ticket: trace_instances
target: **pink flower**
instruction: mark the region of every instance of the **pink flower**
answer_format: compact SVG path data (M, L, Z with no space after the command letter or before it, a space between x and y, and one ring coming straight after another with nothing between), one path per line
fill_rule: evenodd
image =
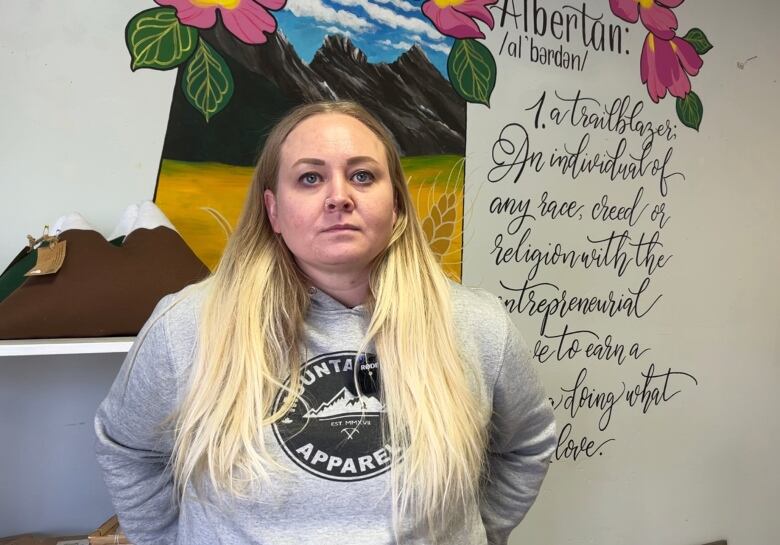
M668 40L659 39L651 32L647 35L642 51L640 68L642 82L647 84L648 93L653 102L658 102L660 98L665 98L667 88L671 95L684 99L691 89L691 85L688 75L696 76L703 63L702 59L690 43L678 37Z
M668 40L675 36L675 31L678 26L677 18L670 8L677 8L685 0L610 0L610 5L613 13L620 18L633 24L640 18L647 29L660 38Z
M212 27L216 22L216 14L218 10L226 28L234 35L242 41L249 44L261 44L267 41L266 33L273 33L276 28L276 19L267 11L281 9L285 4L287 0L155 0L156 4L174 7L180 22L186 25L203 29Z
M475 19L479 19L487 24L491 30L495 24L492 15L487 8L488 5L496 4L497 0L427 0L422 6L422 11L433 23L442 34L456 38L485 38L484 33L478 28Z

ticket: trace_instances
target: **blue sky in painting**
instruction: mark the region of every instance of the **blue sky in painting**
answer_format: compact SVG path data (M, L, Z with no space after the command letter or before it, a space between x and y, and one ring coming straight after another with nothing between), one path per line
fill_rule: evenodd
M369 63L392 62L416 43L422 47L432 64L438 68L446 78L447 56L454 40L442 35L423 14L420 8L422 0L288 0L284 8L273 13L282 31L295 48L298 54L304 62L309 63L327 34L346 34L358 48L366 54Z

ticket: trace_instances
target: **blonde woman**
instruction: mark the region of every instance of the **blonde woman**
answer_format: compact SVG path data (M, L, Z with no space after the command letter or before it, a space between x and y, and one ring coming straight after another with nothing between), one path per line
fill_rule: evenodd
M496 297L448 282L429 249L413 208L392 136L374 117L352 102L306 104L284 117L267 137L241 217L217 269L209 279L163 299L143 329L96 417L97 455L122 526L134 545L293 544L503 544L534 501L556 444L553 414L518 333Z

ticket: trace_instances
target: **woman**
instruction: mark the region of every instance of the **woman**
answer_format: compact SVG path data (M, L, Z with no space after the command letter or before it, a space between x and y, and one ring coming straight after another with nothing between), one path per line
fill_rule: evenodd
M464 288L446 280L429 248L414 212L392 136L374 117L352 102L306 104L286 116L267 137L240 221L212 278L163 299L141 333L96 417L98 458L124 531L135 545L239 543L266 544L503 543L534 501L555 445L554 416L518 334L498 300L483 291Z

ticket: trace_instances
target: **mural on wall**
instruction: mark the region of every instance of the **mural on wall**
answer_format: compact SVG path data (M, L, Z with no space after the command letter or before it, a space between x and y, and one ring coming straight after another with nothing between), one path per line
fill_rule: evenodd
M692 91L689 76L696 76L703 65L702 55L713 48L702 29L691 28L683 38L677 36L678 20L672 9L680 6L685 0L610 0L610 6L614 15L627 22L634 23L640 20L647 31L643 44L640 61L641 82L646 84L648 93L652 101L657 103L666 96L667 91L676 98L676 111L679 119L684 125L698 130L703 116L703 105L697 94Z
M568 0L502 0L492 7L496 29L488 36L499 70L491 107L469 118L470 129L481 137L469 146L469 157L482 167L467 178L466 198L480 218L480 230L467 230L464 279L499 295L527 338L531 360L547 375L548 394L558 422L559 436L553 462L583 464L603 456L613 460L633 453L639 433L654 432L648 422L682 415L680 408L698 395L700 362L683 352L685 328L669 328L691 305L688 293L680 293L680 271L693 268L691 255L681 250L687 240L707 236L685 223L686 209L705 188L699 161L704 145L698 131L704 132L702 90L694 79L704 68L703 56L714 48L701 28L684 26L682 21L695 21L694 3L681 0L605 0L573 3ZM662 443L665 436L657 433L651 437Z
M468 0L452 3L428 1L419 6L400 0L384 7L366 2L284 2L269 0L240 0L216 2L192 2L188 0L158 0L160 6L138 13L126 26L126 40L132 61L131 68L177 69L177 78L163 152L155 199L203 261L213 268L221 255L227 233L238 218L256 155L270 126L295 104L325 99L354 99L379 117L392 132L401 151L405 173L428 239L447 273L459 281L461 274L466 101L487 104L495 81L495 64L488 49L476 40L484 37L475 20L494 25L485 0Z
M461 279L466 102L488 106L498 78L496 63L491 50L480 42L486 37L479 25L494 29L493 9L499 13L502 28L508 15L516 19L520 14L513 0L428 0L417 6L405 0L376 3L353 0L316 1L282 0L155 0L160 5L137 14L126 26L126 43L131 56L131 69L178 70L154 201L170 216L199 257L212 269L219 260L227 235L238 217L257 152L269 127L294 104L324 99L354 99L369 108L391 129L401 149L405 170L430 244L450 277ZM689 76L696 76L702 65L701 56L712 47L702 31L694 27L683 38L677 37L678 22L673 10L684 0L608 0L612 13L627 23L641 22L648 32L641 51L640 76L653 103L670 94L677 100L677 115L684 125L698 130L704 113L701 100L691 89ZM583 62L562 52L542 50L546 62ZM529 13L538 13L539 7L524 0L523 11L527 29ZM566 16L567 36L571 18ZM500 49L505 51L507 33Z

